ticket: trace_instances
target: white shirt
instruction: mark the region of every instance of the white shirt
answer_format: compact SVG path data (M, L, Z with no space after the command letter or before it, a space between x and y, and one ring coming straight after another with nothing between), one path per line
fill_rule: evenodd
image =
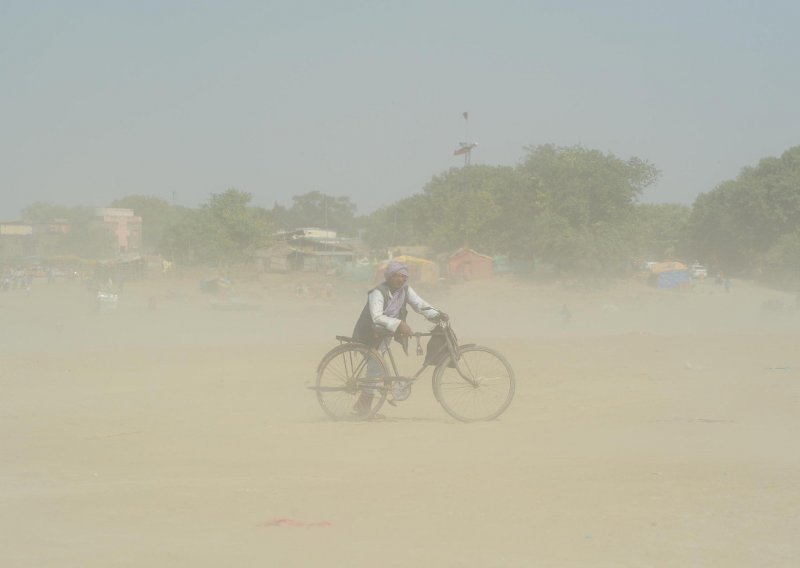
M385 328L394 333L402 320L384 315L384 307L383 295L380 290L374 289L368 296L368 303L371 317L374 324ZM406 303L411 306L414 311L422 315L428 319L436 318L440 313L424 300L408 285L406 292ZM393 298L393 293L389 289L389 299Z

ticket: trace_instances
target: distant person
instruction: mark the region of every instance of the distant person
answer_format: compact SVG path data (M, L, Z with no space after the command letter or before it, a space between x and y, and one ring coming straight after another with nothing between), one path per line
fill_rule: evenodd
M566 327L571 321L571 313L567 305L568 304L563 304L560 310L560 314L562 323L562 327Z
M24 291L26 295L30 295L29 294L32 288L33 278L32 274L29 272L25 272L22 277L22 286Z
M728 277L727 276L724 280L724 288L726 293L730 293L732 285L732 280Z
M414 332L406 322L407 305L430 321L436 321L447 316L434 308L417 294L407 283L408 277L408 268L400 262L392 261L387 266L384 273L385 281L369 291L367 301L355 326L353 333L353 340L364 343L377 350L382 357L393 337L405 345ZM354 406L353 410L356 415L365 415L369 413L375 393L371 390L364 390ZM374 378L379 376L380 370L371 365L367 369L366 378Z

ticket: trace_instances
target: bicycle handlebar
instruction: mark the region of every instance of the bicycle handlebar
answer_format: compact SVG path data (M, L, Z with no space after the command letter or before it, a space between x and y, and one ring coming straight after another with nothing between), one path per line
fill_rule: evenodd
M414 332L411 337L427 337L433 335L433 330L428 332ZM447 327L449 324L449 318L444 319L434 322L436 327ZM387 338L393 337L395 333L383 329L377 330L377 332L381 335Z

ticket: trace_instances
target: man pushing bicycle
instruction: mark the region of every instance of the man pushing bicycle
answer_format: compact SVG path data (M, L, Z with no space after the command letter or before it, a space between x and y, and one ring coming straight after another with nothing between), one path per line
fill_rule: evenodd
M386 268L384 282L371 290L351 337L335 336L340 344L326 353L318 365L315 385L310 388L316 391L317 400L326 414L334 420L374 418L385 401L393 405L409 398L412 386L429 367L433 367L432 386L435 399L451 417L464 422L496 419L507 409L514 395L515 381L513 369L503 355L493 349L475 344L460 344L446 314L434 308L407 285L408 269L399 262L392 262ZM409 337L417 338L418 355L422 353L419 338L430 337L424 362L414 376L400 376L390 347L392 338L402 343L405 353ZM406 321L407 305L437 325L428 332L412 332Z
M434 308L417 294L415 290L407 284L408 276L408 268L400 262L392 261L387 266L384 273L385 281L368 292L367 301L355 326L352 340L369 345L383 355L393 338L402 344L407 352L407 340L414 335L406 320L408 311L407 305L430 321L434 322L447 318L446 314ZM353 408L354 413L360 415L368 413L375 393L373 389L364 389ZM380 375L380 369L368 364L367 377L374 378Z

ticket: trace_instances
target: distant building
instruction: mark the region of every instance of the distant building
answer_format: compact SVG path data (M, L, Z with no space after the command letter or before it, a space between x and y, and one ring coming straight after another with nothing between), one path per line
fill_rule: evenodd
M289 231L283 231L282 234L289 238L300 238L323 239L337 239L337 231L310 227L312 228L299 228Z
M331 270L341 270L355 262L360 243L355 239L337 237L336 231L327 230L316 228L299 228L277 233L278 242L268 249L261 250L256 252L257 263L266 271L294 271L321 272Z
M5 236L29 236L33 234L33 228L32 224L21 221L12 221L10 222L0 222L0 235Z
M69 233L71 228L70 223L67 219L53 219L50 223L45 223L43 229L37 229L38 232L42 230L50 234L56 234L65 235Z
M115 239L118 252L138 252L142 250L142 218L135 215L133 209L117 208L98 208L94 210L95 216L91 224L96 227L101 227L110 232Z
M33 254L33 225L20 221L11 221L9 222L0 222L0 257L5 258L15 257L29 255Z
M465 247L457 250L448 258L448 271L451 276L462 278L465 280L472 280L493 278L493 259L486 255L481 254L471 249Z

